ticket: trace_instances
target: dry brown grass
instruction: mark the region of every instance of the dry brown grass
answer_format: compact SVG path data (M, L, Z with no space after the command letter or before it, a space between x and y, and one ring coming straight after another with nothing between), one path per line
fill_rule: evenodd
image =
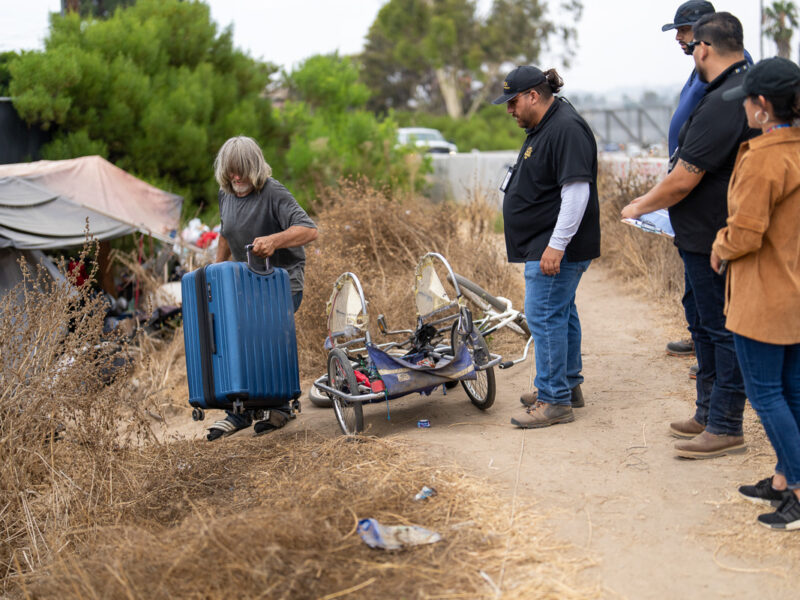
M552 542L531 511L518 510L517 518L526 522L525 528L509 529L509 506L478 481L464 476L451 466L429 467L408 446L375 438L352 444L342 437L332 441L300 433L283 433L266 439L228 441L210 446L185 442L146 448L124 456L125 468L104 523L93 526L95 542L81 552L66 552L46 569L25 578L24 589L33 596L77 598L221 598L225 597L322 598L357 587L347 598L496 598L482 571L507 590L503 598L585 598L599 595L595 589L576 589L569 581L579 565L552 548ZM388 552L366 548L354 531L358 519L371 516L386 524L418 524L442 533L442 542L405 551ZM439 495L422 503L412 497L424 485L434 485Z
M634 289L662 307L674 319L682 322L683 312L681 301L684 285L683 268L681 260L672 239L663 236L647 233L621 222L620 211L625 205L651 188L658 180L650 177L634 176L620 177L601 167L598 183L601 201L600 210L602 237L602 255L600 262Z
M124 387L125 368L114 368L113 359L125 356L125 341L102 336L104 309L101 299L90 296L87 286L77 289L67 283L58 284L23 263L24 282L0 301L0 505L0 576L5 585L21 573L32 571L51 561L68 540L69 530L92 521L107 503L111 490L117 447L129 439L140 439L148 434L136 405L125 402ZM87 244L82 259L91 248Z
M376 340L380 336L374 321L378 314L384 313L390 328L413 328L415 312L412 295L414 268L425 252L438 252L447 258L455 272L465 276L494 294L509 297L517 308L521 306L524 287L521 275L506 262L504 250L498 247L496 235L491 232L496 213L481 197L466 206L444 203L438 204L419 198L398 202L362 182L345 182L340 189L329 191L316 208L315 220L320 228L319 240L307 248L306 278L303 301L296 317L301 374L303 378L317 377L324 372L326 354L323 348L326 332L325 307L335 280L344 271L353 271L361 280L369 306L371 333Z
M183 441L162 442L145 426L174 408L176 395L186 399L182 336L165 339L140 334L124 352L136 359L132 368L104 374L114 355L102 351L102 306L87 294L73 299L67 286L35 282L31 273L21 312L4 299L0 343L0 594L12 597L125 598L177 597L362 598L386 597L429 598L599 598L601 590L576 588L574 574L589 562L568 557L568 550L554 542L531 509L514 504L452 466L430 465L408 445L369 438L355 444L284 431L256 440L227 439L212 445ZM415 261L430 249L444 253L456 269L498 294L510 295L505 286L517 278L505 267L490 233L493 213L480 205L467 208L412 202L400 205L363 186L351 186L320 208L321 240L310 251L306 300L298 319L303 370L314 375L323 358L324 307L334 278L346 268L361 274L375 314L382 312L400 327L412 325L411 290ZM443 542L406 551L388 552L368 549L353 532L357 518L374 517L386 524L415 523L442 533ZM411 499L422 485L434 485L440 494L425 503Z

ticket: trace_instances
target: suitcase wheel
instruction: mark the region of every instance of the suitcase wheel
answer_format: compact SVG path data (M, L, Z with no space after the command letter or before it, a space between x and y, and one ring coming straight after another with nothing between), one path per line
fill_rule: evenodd
M203 410L199 408L193 408L192 413L192 419L195 421L200 421L204 420L205 414Z

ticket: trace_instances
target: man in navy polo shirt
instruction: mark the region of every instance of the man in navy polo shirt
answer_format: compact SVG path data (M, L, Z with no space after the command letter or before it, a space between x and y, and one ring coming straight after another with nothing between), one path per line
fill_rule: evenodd
M675 447L678 455L685 458L709 458L745 451L742 429L742 418L745 401L744 387L733 344L732 334L725 329L724 303L725 289L724 278L710 267L711 245L718 230L727 224L727 190L739 145L759 132L748 128L743 105L722 100L723 92L741 84L748 66L744 56L742 27L738 19L729 13L721 12L704 16L693 25L693 41L686 45L691 50L699 76L707 84L706 93L681 129L678 141L677 162L665 179L623 209L622 218L635 218L644 213L668 207L678 249L684 264L686 282L694 300L694 305L685 311L694 343L698 364L696 409L693 417L669 424L671 435L687 441L678 442Z
M694 68L680 93L678 105L671 119L668 136L668 155L672 157L677 149L680 130L706 92L707 83L702 80ZM715 10L711 2L703 0L690 0L680 5L676 12L672 23L667 23L662 27L662 31L676 30L675 38L686 55L692 56L692 50L687 45L694 41L692 26L702 17L707 14L713 14ZM681 356L694 354L694 343L690 339L670 342L666 346L667 354ZM686 284L683 304L686 311L693 311L694 301L690 286ZM753 61L749 54L745 49L744 56L750 65ZM688 318L687 322L692 322L694 318ZM696 373L696 364L692 369Z
M669 128L668 141L668 152L671 157L677 148L680 129L699 102L705 94L707 82L702 81L696 69L693 69L687 81L681 90L678 105L672 117ZM673 22L663 25L662 31L676 30L676 39L684 53L692 57L692 52L687 45L694 40L692 29L693 24L706 14L712 14L716 11L711 3L704 0L690 0L680 5L677 10Z
M677 148L679 131L700 100L705 95L706 83L701 80L694 68L680 93L678 105L671 119L668 136L668 153L671 158ZM676 30L675 37L684 53L689 56L693 55L686 44L693 41L692 25L704 15L714 13L715 9L711 3L704 0L689 0L678 7L672 23L664 24L662 31ZM682 356L694 354L694 347L692 339L669 342L666 347L667 354ZM694 304L690 286L685 285L683 304L686 310Z
M501 187L504 192L503 213L508 261L525 263L525 312L533 339L536 365L535 393L523 395L524 413L510 421L520 428L538 428L574 421L573 407L584 405L580 387L582 381L581 328L575 303L576 289L591 260L600 255L600 234L597 186L597 148L591 128L567 101L554 95L564 84L554 68L544 72L534 66L520 66L508 74L504 83L504 93L492 103L507 105L507 111L528 134L515 164L508 172Z

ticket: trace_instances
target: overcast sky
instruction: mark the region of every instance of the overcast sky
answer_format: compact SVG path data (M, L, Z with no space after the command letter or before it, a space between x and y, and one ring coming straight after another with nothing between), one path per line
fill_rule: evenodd
M578 44L571 68L561 68L557 54L548 52L541 58L539 67L557 67L566 81L565 94L572 90L590 91L600 93L639 87L659 88L682 85L691 69L691 59L682 53L674 39L674 31L662 33L661 26L673 19L679 0L583 0L584 8L583 18L578 24ZM338 51L342 54L357 53L363 46L364 37L384 0L209 0L212 18L222 27L233 24L235 45L254 57L270 61L288 69L310 55ZM48 27L48 12L60 10L60 0L0 0L0 51L42 48ZM745 45L757 61L760 56L758 34L759 0L711 0L718 11L728 10L743 22ZM775 55L774 44L764 40L764 56ZM486 12L491 5L491 0L478 0L479 10ZM797 60L798 34L792 40L792 59ZM550 5L556 7L560 2L551 0Z

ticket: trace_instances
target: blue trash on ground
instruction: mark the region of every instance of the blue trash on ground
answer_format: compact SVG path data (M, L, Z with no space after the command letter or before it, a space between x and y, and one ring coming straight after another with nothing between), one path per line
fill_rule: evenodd
M442 540L440 534L418 526L395 525L391 526L383 525L373 518L359 520L357 531L362 540L370 547L390 550L394 550L416 545L431 544Z

